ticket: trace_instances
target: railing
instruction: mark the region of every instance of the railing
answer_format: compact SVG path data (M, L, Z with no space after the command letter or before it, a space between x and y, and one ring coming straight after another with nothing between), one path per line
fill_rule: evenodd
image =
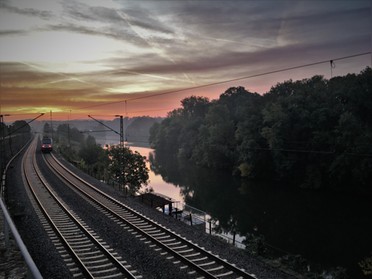
M18 232L16 227L8 211L4 201L4 196L6 184L6 174L9 166L15 158L19 155L32 139L29 140L19 152L10 159L6 166L2 175L2 179L0 187L0 201L1 211L4 217L4 228L5 246L8 250L10 246L10 242L9 240L10 236L9 232L11 232L22 255L28 268L28 273L27 278L32 278L36 279L43 278L40 273L37 267L29 253L19 233Z
M189 205L180 202L176 202L172 214L177 219L182 221L187 224L193 226L199 226L204 228L205 232L209 234L218 236L224 240L228 243L233 245L239 248L243 249L247 246L243 243L246 238L234 233L220 231L216 229L218 225L218 221L214 221L209 214L203 211Z

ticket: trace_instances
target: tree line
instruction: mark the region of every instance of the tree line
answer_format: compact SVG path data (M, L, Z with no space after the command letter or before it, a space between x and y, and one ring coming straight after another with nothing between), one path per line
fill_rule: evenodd
M134 152L127 147L120 147L120 145L115 145L103 147L96 143L96 139L91 135L87 135L78 130L76 127L72 127L68 124L60 124L54 132L49 123L45 123L43 131L44 135L52 136L58 151L69 161L82 170L95 177L107 183L116 185L122 190L126 189L130 193L134 193L148 183L148 170L146 166L145 157L140 155L138 152Z
M168 154L179 160L205 167L228 171L235 175L248 178L273 180L305 188L324 188L359 187L371 189L372 167L372 70L368 67L358 74L349 74L345 76L326 79L319 75L297 81L289 80L275 85L266 93L262 95L250 92L242 87L230 87L216 101L203 97L192 96L181 100L181 108L171 111L163 121L152 126L150 133L150 141L157 154Z
M26 121L22 120L18 120L11 124L8 125L0 121L0 172L2 172L5 167L7 163L11 158L14 155L24 146L31 137L31 129L29 125Z

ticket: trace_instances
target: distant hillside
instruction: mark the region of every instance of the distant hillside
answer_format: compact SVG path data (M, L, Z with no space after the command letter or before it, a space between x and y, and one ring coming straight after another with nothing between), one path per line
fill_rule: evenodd
M132 123L127 127L126 132L126 139L127 141L132 143L135 145L143 145L148 146L149 144L149 135L150 135L149 131L153 124L157 122L157 123L161 122L162 118L140 117L134 119Z

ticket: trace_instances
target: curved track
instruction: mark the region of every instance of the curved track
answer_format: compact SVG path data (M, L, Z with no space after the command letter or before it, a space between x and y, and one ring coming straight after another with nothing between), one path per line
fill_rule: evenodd
M29 187L29 192L34 205L41 221L60 254L64 259L74 278L141 278L141 276L135 276L136 271L130 270L131 268L109 247L88 227L84 223L72 210L68 208L53 190L41 173L36 161L36 155L37 139L35 139L27 150L22 160L23 176L25 181Z
M146 217L137 211L129 207L98 189L76 175L57 160L53 154L45 154L44 157L47 163L53 171L58 176L70 187L85 199L86 199L109 218L120 225L123 229L132 233L138 240L147 244L149 248L153 249L180 267L180 272L187 272L190 277L201 278L256 278L256 276L248 273L205 249L176 233L171 231L158 223Z

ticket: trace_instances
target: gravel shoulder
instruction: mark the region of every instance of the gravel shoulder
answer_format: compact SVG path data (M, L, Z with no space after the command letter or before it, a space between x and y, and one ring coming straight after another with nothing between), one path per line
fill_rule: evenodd
M58 158L70 169L98 188L114 197L118 200L152 219L211 251L230 262L235 263L238 267L243 268L251 274L255 274L259 278L296 278L262 262L245 251L234 247L217 237L206 234L203 230L192 227L174 218L164 214L146 205L142 204L138 198L127 197L122 193L82 172L55 153ZM13 164L12 169L8 175L8 186L7 190L8 204L14 217L15 222L20 233L33 258L44 278L72 278L62 259L47 236L27 197L20 172L21 168L21 161L19 157ZM145 245L134 241L132 236L118 227L112 227L105 218L92 209L88 204L81 204L79 198L73 196L72 190L68 191L58 179L54 178L53 184L61 195L68 196L69 202L74 211L80 210L79 214L83 218L87 217L87 223L96 230L99 234L104 236L106 242L113 248L119 250L132 266L142 274L144 278L174 278L174 265L165 258L154 260L160 256L154 251L149 251ZM188 278L186 274L184 278Z
M140 198L130 197L125 196L123 193L106 184L99 181L83 172L65 160L57 154L54 153L63 164L93 185L97 187L101 190L109 194L125 204L138 211L168 228L203 247L207 250L211 251L230 262L235 264L239 267L244 269L250 273L255 275L259 278L296 278L293 276L276 269L275 269L262 261L252 256L247 252L228 244L223 240L215 236L210 235L204 232L204 230L199 228L190 226L185 223L163 213L140 202Z

